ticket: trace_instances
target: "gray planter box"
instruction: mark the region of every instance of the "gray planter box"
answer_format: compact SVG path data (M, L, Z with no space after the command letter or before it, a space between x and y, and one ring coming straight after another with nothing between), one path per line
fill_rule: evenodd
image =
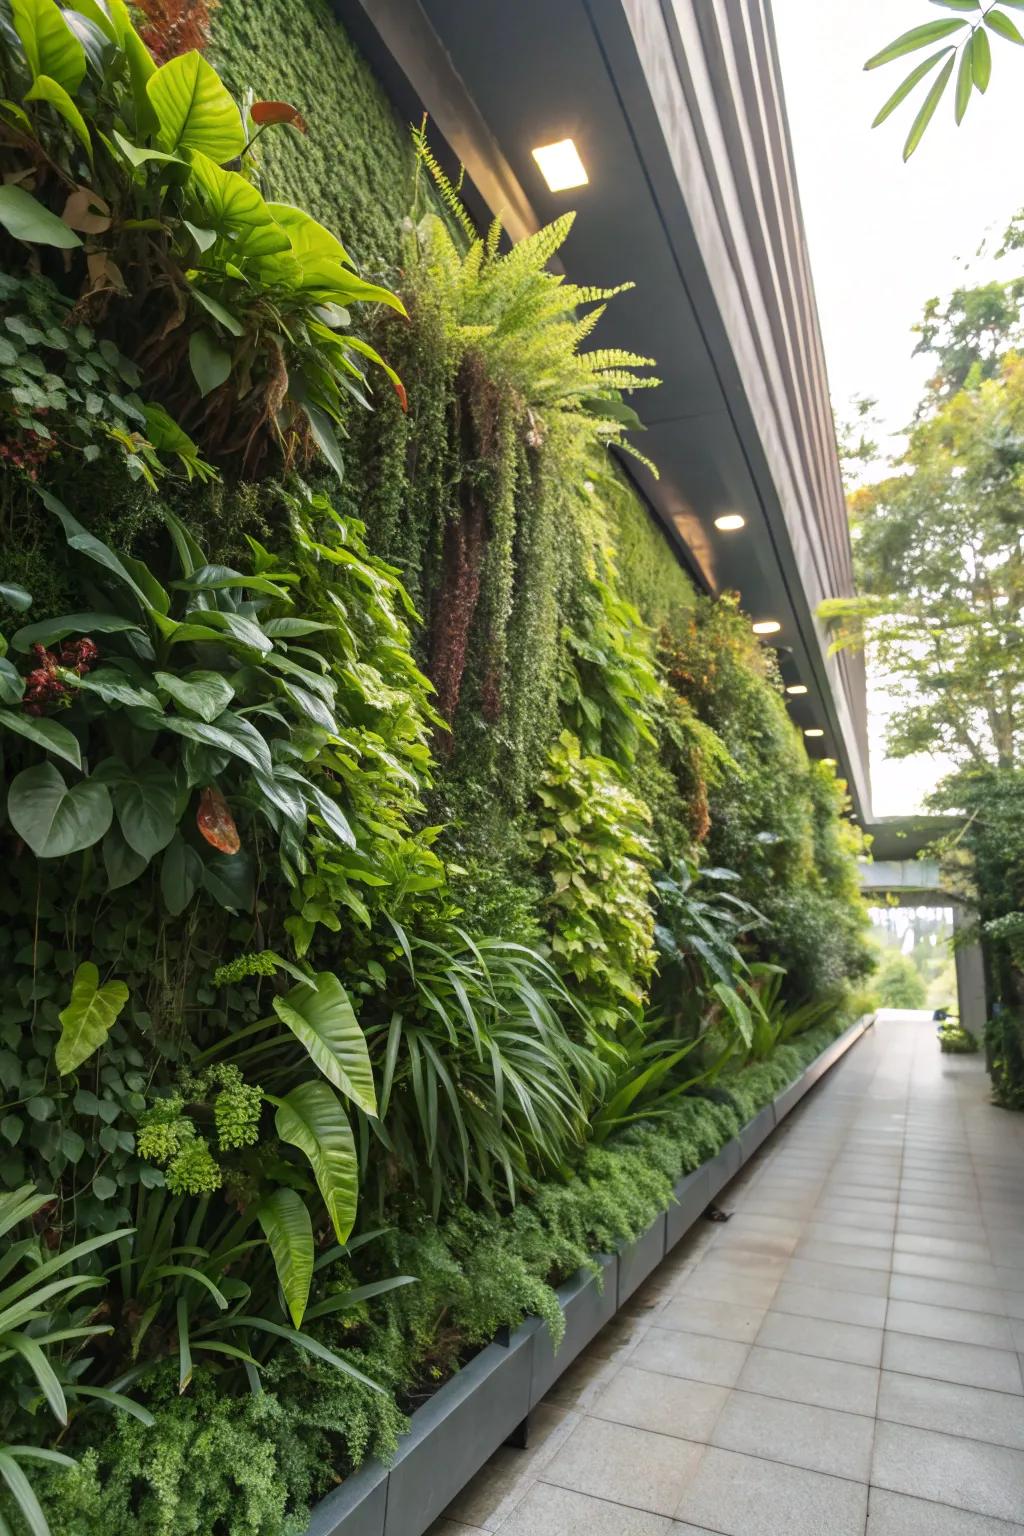
M707 1164L680 1179L675 1186L675 1204L669 1208L666 1218L666 1252L670 1251L682 1238L699 1218L710 1201Z
M529 1406L534 1407L568 1366L617 1311L617 1255L598 1255L595 1260L601 1267L598 1275L584 1269L559 1288L558 1294L566 1325L565 1335L557 1351L546 1328L538 1329L534 1341L532 1378Z
M664 1258L666 1247L666 1214L664 1213L634 1241L625 1245L619 1252L617 1270L617 1308L621 1308L628 1299Z
M807 1076L805 1072L785 1089L774 1101L775 1120L777 1125L785 1118L803 1097L811 1085L807 1080Z
M723 1146L717 1155L706 1164L708 1179L708 1202L713 1201L723 1187L735 1176L742 1164L743 1158L739 1138L734 1138Z
M388 1478L384 1536L421 1536L490 1456L528 1415L533 1355L538 1332L537 1322L530 1321L512 1335L508 1344L490 1344L475 1357L413 1416L411 1430L401 1441ZM351 1536L347 1524L342 1536Z
M389 1474L388 1468L375 1461L366 1463L316 1505L312 1513L306 1536L384 1536Z
M740 1132L740 1143L743 1163L752 1157L775 1127L774 1104L768 1104Z

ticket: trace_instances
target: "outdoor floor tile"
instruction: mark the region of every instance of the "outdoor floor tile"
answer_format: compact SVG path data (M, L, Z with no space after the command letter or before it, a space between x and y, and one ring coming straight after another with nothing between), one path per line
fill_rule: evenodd
M794 1258L806 1261L838 1264L849 1267L883 1271L887 1272L891 1266L891 1250L887 1247L883 1249L867 1248L861 1245L811 1240L800 1243L794 1251Z
M1004 1285L994 1264L975 1261L960 1261L949 1258L900 1251L893 1254L892 1267L896 1272L993 1288Z
M891 1248L893 1241L893 1233L890 1225L885 1227L858 1225L845 1225L836 1220L815 1220L807 1225L805 1231L807 1241L837 1243L858 1247Z
M879 1421L876 1431L871 1480L877 1486L1000 1519L1017 1520L1024 1512L1024 1453L971 1440Z
M1001 1287L1017 1293L1024 1293L1024 1266L1016 1267L999 1266L996 1270L996 1284Z
M637 1367L659 1373L684 1377L726 1387L734 1386L747 1358L749 1346L734 1341L666 1329L652 1326L633 1352L629 1363Z
M1024 1399L1016 1395L884 1370L881 1376L877 1411L879 1418L952 1435L959 1435L1024 1451Z
M732 1303L693 1296L677 1296L660 1311L657 1321L659 1327L674 1329L746 1343L752 1343L765 1317L765 1309L740 1307Z
M704 1261L683 1280L676 1293L678 1297L691 1294L712 1301L719 1300L742 1306L755 1308L768 1306L777 1288L778 1282L775 1277L760 1277L756 1274L741 1274Z
M736 1384L739 1389L802 1403L869 1415L875 1412L879 1372L873 1368L841 1361L828 1360L754 1345Z
M916 1253L959 1260L968 1260L986 1263L991 1262L991 1255L987 1242L965 1241L959 1238L938 1236L925 1236L897 1231L894 1241L896 1252Z
M509 1519L499 1527L500 1536L671 1536L671 1522L663 1516L588 1496L546 1483L537 1483Z
M886 1333L883 1349L883 1366L890 1370L1020 1395L1024 1392L1019 1361L1016 1353L976 1345L899 1333Z
M447 1518L473 1528L495 1530L521 1501L544 1467L580 1421L580 1414L546 1400L538 1405L531 1416L530 1446L525 1452L507 1447L501 1447L453 1501L446 1511Z
M585 1419L544 1470L544 1481L597 1497L663 1515L673 1514L702 1456L701 1445L625 1425L594 1419Z
M991 1519L954 1508L872 1487L869 1496L867 1536L1011 1536L1024 1530L1024 1526Z
M889 1298L961 1310L975 1311L997 1315L1006 1311L1006 1296L1002 1290L974 1286L959 1282L895 1273L890 1277Z
M885 1321L888 1303L885 1298L798 1284L784 1280L776 1292L770 1310L800 1317L818 1318L844 1323L854 1323L866 1327L881 1328Z
M679 1377L651 1372L628 1364L612 1380L589 1412L596 1417L663 1434L704 1443L708 1442L717 1419L729 1396L728 1388Z
M881 1358L882 1338L881 1329L834 1321L794 1316L783 1312L773 1311L768 1313L756 1339L759 1346L792 1351L806 1355L870 1366L879 1366Z
M868 1488L863 1484L716 1448L706 1450L677 1510L678 1520L732 1536L831 1536L863 1536Z
M1010 1322L1005 1316L895 1299L890 1299L886 1323L888 1330L987 1346L993 1348L1010 1349L1014 1347Z
M838 1290L881 1297L887 1296L889 1277L886 1271L859 1268L854 1266L793 1258L782 1275L782 1283L797 1283L830 1290Z
M874 1431L874 1419L810 1405L736 1391L731 1394L712 1432L711 1443L718 1447L837 1476L868 1482Z

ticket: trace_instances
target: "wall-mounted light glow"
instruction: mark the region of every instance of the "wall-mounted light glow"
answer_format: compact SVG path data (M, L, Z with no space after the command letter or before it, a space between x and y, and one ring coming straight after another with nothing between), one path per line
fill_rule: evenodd
M822 738L825 734L823 729L819 728L806 728L803 733L806 738Z
M754 622L752 626L753 633L760 635L768 635L778 633L782 627L779 621L772 619Z
M554 143L534 148L532 154L551 192L558 192L586 185L589 178L574 142L570 137Z
M823 764L827 766L836 767L837 763L836 759L829 757L827 757L822 759Z
M807 685L796 683L798 684L788 685L785 690L788 695L795 696L802 696L808 694L808 689Z
M746 520L741 514L725 514L714 519L714 526L721 531L737 531L745 526Z

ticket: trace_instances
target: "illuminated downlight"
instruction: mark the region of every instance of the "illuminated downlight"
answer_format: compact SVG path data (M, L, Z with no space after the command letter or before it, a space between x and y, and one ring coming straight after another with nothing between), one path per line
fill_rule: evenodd
M798 683L786 686L786 694L793 696L802 696L808 694L808 689L806 685Z
M806 738L814 739L823 737L825 733L823 729L819 728L806 728L803 733Z
M747 521L741 514L725 514L714 519L714 526L721 531L736 531L743 528Z
M759 635L769 635L777 633L781 630L781 622L773 619L767 619L760 621L754 622L752 626L753 633Z
M588 184L589 178L574 142L570 137L554 143L534 148L532 154L551 192L559 192Z

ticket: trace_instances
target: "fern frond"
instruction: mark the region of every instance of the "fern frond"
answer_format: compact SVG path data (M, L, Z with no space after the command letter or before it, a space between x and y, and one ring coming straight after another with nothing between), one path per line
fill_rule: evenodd
M426 134L426 118L420 126L412 129L412 139L417 160L426 168L434 183L441 201L471 243L477 239L477 231L459 196L463 182L464 168L460 167L459 185L453 185L430 149Z

